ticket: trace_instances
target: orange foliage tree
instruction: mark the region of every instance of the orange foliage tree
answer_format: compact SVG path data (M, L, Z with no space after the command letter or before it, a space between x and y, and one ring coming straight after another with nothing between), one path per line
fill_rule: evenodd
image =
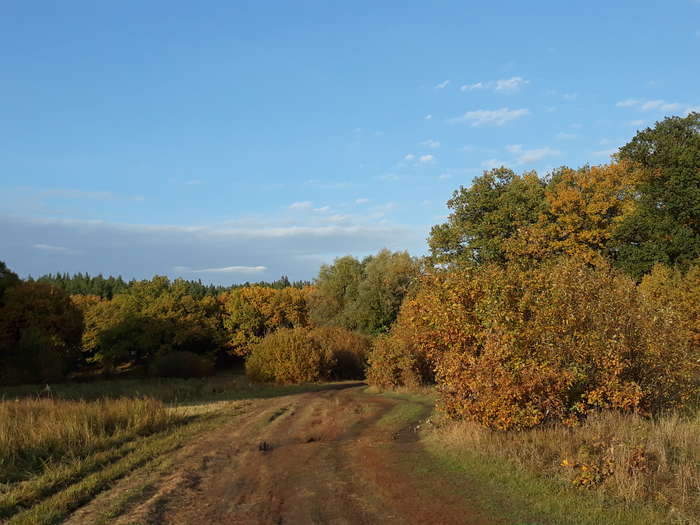
M532 427L548 420L574 421L596 408L613 408L643 412L685 404L697 390L698 364L696 347L689 343L678 345L676 339L665 341L656 334L660 324L671 326L672 321L667 310L646 302L633 281L604 264L594 267L574 258L566 258L538 267L526 269L515 265L485 267L438 273L426 277L418 294L406 302L388 339L379 344L380 353L372 356L368 376L375 384L386 385L382 378L391 376L383 348L388 346L402 359L420 356L432 367L440 394L440 408L453 417L470 419L495 429L515 429Z

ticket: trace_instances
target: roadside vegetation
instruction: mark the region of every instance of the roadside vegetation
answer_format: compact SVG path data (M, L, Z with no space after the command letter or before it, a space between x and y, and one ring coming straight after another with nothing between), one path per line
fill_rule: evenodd
M291 283L286 280L224 288L162 277L126 283L120 278L58 275L23 281L0 262L0 431L0 518L19 512L35 498L45 498L92 473L115 469L129 456L147 462L145 451L174 446L184 430L207 419L172 409L173 405L279 394L295 388L262 386L255 383L300 384L342 379L364 379L377 389L434 388L439 415L426 440L427 447L474 465L492 457L527 477L548 478L570 490L585 490L628 507L644 503L675 523L700 522L700 458L698 406L700 391L700 113L671 117L637 133L609 165L558 168L545 176L494 168L453 193L448 220L432 229L428 243L431 255L419 261L405 253L385 250L361 260L346 255L322 267L314 283ZM247 378L220 375L233 366L245 367ZM95 481L86 494L96 491L103 481ZM41 393L54 399L31 399Z

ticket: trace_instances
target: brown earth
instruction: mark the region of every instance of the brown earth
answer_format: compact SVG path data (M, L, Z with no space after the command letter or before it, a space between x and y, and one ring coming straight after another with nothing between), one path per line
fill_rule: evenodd
M415 428L430 412L430 405L414 405L409 419L395 415L405 401L365 393L363 385L344 385L332 389L268 399L240 402L239 409L225 424L200 436L173 455L166 469L137 473L118 482L114 487L74 514L67 523L104 523L104 512L122 493L140 491L119 517L110 517L107 523L134 524L234 524L238 525L303 524L406 524L435 525L494 523L464 496L469 490L457 476L420 466L427 462Z

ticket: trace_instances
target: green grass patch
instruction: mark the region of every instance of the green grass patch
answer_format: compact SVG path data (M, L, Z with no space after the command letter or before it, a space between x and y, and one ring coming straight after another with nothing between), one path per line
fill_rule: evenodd
M518 469L501 458L461 450L460 455L448 454L437 440L423 439L426 453L424 461L414 466L418 469L438 469L461 477L469 490L463 494L490 515L505 522L526 525L598 525L602 524L619 525L646 525L654 523L671 523L668 517L649 505L627 506L593 491L586 491L565 485L558 481L536 476Z

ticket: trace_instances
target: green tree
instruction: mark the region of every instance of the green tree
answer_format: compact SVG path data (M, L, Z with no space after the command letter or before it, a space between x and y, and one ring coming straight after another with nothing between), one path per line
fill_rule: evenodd
M519 228L536 223L541 213L546 209L545 194L546 184L532 171L519 176L511 170L503 167L484 172L482 176L475 179L470 187L459 187L447 204L452 211L446 223L433 227L428 241L433 261L439 264L483 264L492 262L501 263L506 261L503 242L515 235Z
M420 272L418 262L406 252L392 252L384 248L376 255L368 257L363 261L364 269L364 277L358 287L357 296L347 316L357 328L364 332L374 334L386 332L397 317L402 301Z
M360 284L364 277L364 268L362 262L351 256L345 256L336 259L332 265L322 265L314 284L314 289L309 298L309 313L312 321L319 325L336 325L352 329L354 328L352 320L347 318L350 307L356 300Z
M670 117L645 130L638 132L632 140L620 149L620 158L629 162L641 172L636 188L636 205L634 211L625 217L615 235L617 255L616 264L627 273L637 279L649 272L656 262L686 268L700 256L700 113L690 113L686 118Z

